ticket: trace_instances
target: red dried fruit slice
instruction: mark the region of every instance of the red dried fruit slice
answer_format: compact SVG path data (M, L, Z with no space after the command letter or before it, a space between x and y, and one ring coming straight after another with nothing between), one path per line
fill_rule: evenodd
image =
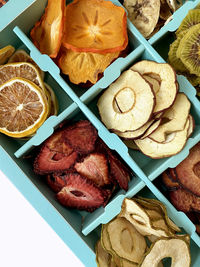
M174 168L169 168L168 171L169 169L169 174L170 178L174 181L177 181L177 176Z
M34 169L35 173L41 174L41 175L50 173L58 171L64 171L68 169L74 164L76 160L78 155L77 152L73 152L69 155L65 155L65 154L50 150L46 145L44 146L43 146L40 152L36 158L34 164Z
M171 191L169 194L170 199L172 203L177 209L178 210L185 212L196 211L200 212L200 198L182 188L179 188L179 189L175 191Z
M109 53L114 52L120 51L125 49L128 43L127 30L127 20L126 13L123 8L115 5L111 1L97 0L74 0L71 4L67 5L65 15L65 24L63 40L63 44L65 47L74 51L81 52Z
M116 158L109 150L107 150L108 154L108 159L110 168L110 172L113 179L117 181L120 187L126 191L128 190L128 183L130 180L130 172L121 161Z
M110 183L109 176L108 167L108 163L105 155L104 154L96 153L91 153L91 154L84 158L82 162L78 163L75 164L74 168L75 168L77 172L91 180L98 186L103 186Z
M190 191L194 194L198 196L200 196L200 143L199 143L193 147L190 151L189 156L178 165L175 169L177 176L178 182L185 188Z
M83 121L80 121L76 123L73 125L69 126L65 129L65 133L64 135L67 142L68 143L70 144L73 149L80 153L86 154L91 152L93 151L95 147L95 143L98 135L96 130L92 124L88 121L87 120Z
M53 191L57 193L66 185L66 182L65 177L67 176L63 175L54 174L52 175L47 175L46 179L47 181L47 183Z
M58 0L56 1L52 0L48 0L48 4L45 10L45 12L40 21L36 23L30 34L32 39L34 43L40 51L42 53L44 53L48 55L53 58L55 58L56 57L58 53L60 48L63 31L64 23L64 14L65 0Z
M67 207L74 208L81 210L91 211L103 205L104 201L104 195L100 188L96 186L89 180L79 174L75 173L71 173L66 175L66 179L67 183L65 187L63 187L61 191L56 195L59 202L63 205Z
M180 187L179 183L175 181L174 182L167 171L165 171L164 173L163 171L162 177L162 181L166 188L171 191L176 190Z

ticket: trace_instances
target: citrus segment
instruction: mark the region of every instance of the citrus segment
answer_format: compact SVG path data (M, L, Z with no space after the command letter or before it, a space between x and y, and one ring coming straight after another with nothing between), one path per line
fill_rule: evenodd
M48 92L50 96L51 106L49 114L49 116L56 115L58 114L58 101L55 94L53 90L49 85L45 83L45 87L47 92Z
M25 62L26 62L30 63L36 67L39 72L42 79L44 79L44 73L32 59L25 50L21 49L19 49L9 58L8 63Z
M15 49L13 46L9 45L1 49L0 50L0 65L5 64L11 55L14 53Z
M69 78L71 82L77 84L81 83L85 83L89 80L93 84L97 82L99 74L104 72L104 71L108 65L109 66L114 59L118 57L120 52L117 52L104 54L80 52L76 52L69 49L62 50L62 54L59 61L59 66L64 74L69 75Z
M47 103L42 91L33 83L25 79L21 78L14 78L0 86L0 132L10 136L18 138L23 137L30 135L36 131L42 124L45 120L47 116Z
M57 55L60 48L63 29L64 19L64 14L65 0L59 0L55 1L53 0L48 0L48 4L45 10L45 14L44 14L39 22L37 22L31 32L31 38L33 39L34 43L41 52L46 54L53 58L55 58Z
M75 0L70 4L66 6L65 13L65 24L64 29L63 44L66 48L71 49L78 52L83 52L108 53L113 52L120 51L125 49L128 43L127 31L126 29L127 19L126 14L123 8L115 5L111 1L97 0Z

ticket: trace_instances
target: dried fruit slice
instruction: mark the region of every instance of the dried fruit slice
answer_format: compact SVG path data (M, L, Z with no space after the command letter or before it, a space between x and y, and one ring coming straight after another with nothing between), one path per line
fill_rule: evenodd
M21 78L14 78L0 86L0 132L13 137L19 138L24 137L30 135L36 131L44 122L47 116L47 104L46 99L42 91L33 83L25 79Z
M173 105L163 114L162 121L161 125L152 133L149 136L149 138L155 141L160 143L165 142L166 138L167 135L173 132L183 130L188 119L189 112L190 110L191 104L187 97L184 93L178 93L175 101Z
M143 76L143 78L145 78L152 86L153 90L155 94L155 97L157 93L160 89L160 81L150 76L150 73L149 75L145 74L141 76Z
M92 153L85 157L81 163L77 162L74 167L78 173L79 172L82 175L93 181L97 186L103 186L110 183L109 176L108 167L108 163L105 155L100 153Z
M10 63L0 66L0 85L4 83L13 78L18 77L24 78L34 83L39 87L45 92L45 88L42 80L38 71L32 64L24 62L19 62L21 63Z
M58 193L66 184L66 176L61 174L55 174L51 175L47 175L47 183L54 192Z
M123 8L115 5L111 1L97 0L74 0L72 3L67 5L65 15L65 27L64 31L63 44L65 47L74 51L81 52L109 53L120 51L125 49L128 43L128 40L126 26L126 14Z
M165 258L168 257L172 258L173 266L176 267L182 266L187 267L191 266L190 265L191 261L190 251L188 243L183 239L176 236L177 237L169 238L161 238L156 241L151 246L149 250L146 254L140 266L143 267L147 267L151 266L153 267L157 267L160 261Z
M58 101L53 89L46 83L44 83L46 91L49 93L50 97L51 105L50 112L49 116L57 115L58 113L58 109L59 109L58 105Z
M135 150L139 150L139 149L136 144L135 144L133 140L124 140L123 142L125 143L127 147Z
M75 162L77 158L77 152L72 152L71 154L67 155L66 155L62 153L51 150L45 145L41 150L34 162L34 169L35 173L42 175L50 173L68 170Z
M144 125L150 118L155 104L154 95L151 87L142 77L139 73L131 70L127 70L112 84L108 88L99 99L97 104L101 118L104 123L108 129L114 129L122 132L126 131L130 131L138 129ZM114 104L115 100L118 104L119 108L115 110ZM126 100L128 104L125 107ZM119 112L119 110L123 110L123 112Z
M176 208L178 210L185 212L195 211L200 212L200 197L198 197L186 190L182 188L177 189L179 190L169 192L169 196L170 200L172 203Z
M167 1L159 1L161 2L160 11L160 15L159 15L161 19L162 19L166 21L172 16L172 13L168 4Z
M96 186L90 181L79 174L75 173L69 173L66 178L67 182L66 186L62 188L62 190L56 195L59 202L63 205L67 207L74 208L81 210L86 210L90 212L104 204L104 197L102 192L101 189Z
M8 63L25 62L26 62L30 63L36 67L39 72L42 79L43 81L44 77L44 73L39 67L32 59L26 51L22 49L17 49L19 50L16 50L14 54L9 58Z
M10 58L13 53L14 53L15 49L13 46L9 45L0 49L0 65L2 65L6 63L9 58Z
M61 43L62 33L63 35L64 20L64 16L65 0L58 0L56 1L52 0L48 0L48 3L45 12L40 21L36 23L30 34L33 41L36 46L40 51L40 52L48 55L54 59L57 55L59 51Z
M180 186L181 185L177 182L172 180L167 172L163 172L162 177L162 181L165 186L169 191L173 191L178 189Z
M121 267L119 266L123 267L138 267L138 264L124 259L121 259L120 263L122 264L118 266Z
M200 196L200 158L199 160L200 154L200 143L199 143L196 145L191 149L189 154L187 158L180 163L176 168L177 179L180 184L185 188L188 190L189 190L194 194L198 196Z
M183 148L187 140L187 134L189 126L189 120L188 118L185 128L181 131L175 132L170 134L166 137L166 141L162 143L159 143L154 141L148 137L144 139L139 139L135 140L136 145L137 145L142 152L143 153L148 156L155 159L168 157L176 154L180 152Z
M163 63L159 63L152 61L143 60L133 65L130 69L136 71L137 71L143 75L145 74L152 73L152 69L156 75L158 75L161 82L160 84L160 88L156 95L156 105L153 111L155 113L157 113L166 109L170 107L173 103L175 99L178 89L178 85L176 79L176 74L173 69L169 64Z
M71 82L77 84L81 83L85 83L89 81L93 84L95 84L99 78L99 74L103 73L106 68L110 65L112 61L118 57L120 52L101 54L89 52L76 52L69 49L63 49L62 54L59 60L59 66L64 74L68 75Z
M180 8L183 3L183 0L166 0L166 1L168 4L171 10L174 12L179 8Z
M189 127L187 135L188 138L191 136L194 130L195 126L195 122L192 116L190 114L189 116Z
M191 74L195 74L198 76L199 76L200 70L200 57L199 53L200 45L200 24L197 24L189 29L185 35L181 40L177 51L177 56L178 56L189 71Z
M102 246L100 240L99 240L96 245L95 248L96 256L96 260L98 267L107 267L105 266L109 267L111 263L111 255L108 253L107 252Z
M123 6L126 8L128 12L128 16L130 20L135 26L143 35L144 37L148 37L153 31L158 21L160 12L160 0L153 0L149 1L143 0L142 1L138 0L124 0Z
M139 233L137 231L130 222L125 219L125 218L118 217L113 220L107 225L107 230L112 250L120 257L124 259L126 259L132 262L139 263L142 258L144 253L145 253L146 245L145 238Z
M143 139L150 136L150 134L151 136L153 132L154 133L159 127L162 121L162 119L158 119L160 120L155 120L153 124L149 127L145 133L141 138L142 139Z
M97 136L97 131L95 128L89 121L85 120L86 121L81 121L77 122L72 125L68 126L65 130L65 135L64 133L65 138L72 148L80 153L87 154L85 153L89 153L93 151L95 147L95 143L98 135Z

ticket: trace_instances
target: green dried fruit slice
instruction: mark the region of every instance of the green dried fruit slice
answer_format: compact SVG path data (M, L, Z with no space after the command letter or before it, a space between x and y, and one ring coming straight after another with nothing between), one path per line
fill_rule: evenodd
M124 218L117 217L117 218L108 223L107 228L107 230L112 249L118 256L122 258L130 261L136 263L140 262L146 249L146 242L144 237L139 233L136 230L131 223Z
M111 262L111 258L110 254L108 254L106 250L105 251L101 244L100 240L99 240L96 245L95 249L96 253L96 258L97 266L100 267L109 267Z

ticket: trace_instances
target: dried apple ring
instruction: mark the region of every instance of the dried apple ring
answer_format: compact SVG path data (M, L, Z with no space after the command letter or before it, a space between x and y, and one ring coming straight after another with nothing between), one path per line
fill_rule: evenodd
M45 10L45 12L40 21L36 23L30 34L33 41L36 46L40 51L42 53L44 53L48 55L54 59L57 55L60 48L62 35L63 31L64 21L64 16L65 0L60 0L56 1L52 0L48 0L48 4Z
M120 51L125 49L128 43L127 30L127 19L125 10L121 7L114 5L112 2L103 0L74 0L71 4L67 5L65 12L65 25L63 43L65 47L74 51L81 52L109 53L114 52Z

